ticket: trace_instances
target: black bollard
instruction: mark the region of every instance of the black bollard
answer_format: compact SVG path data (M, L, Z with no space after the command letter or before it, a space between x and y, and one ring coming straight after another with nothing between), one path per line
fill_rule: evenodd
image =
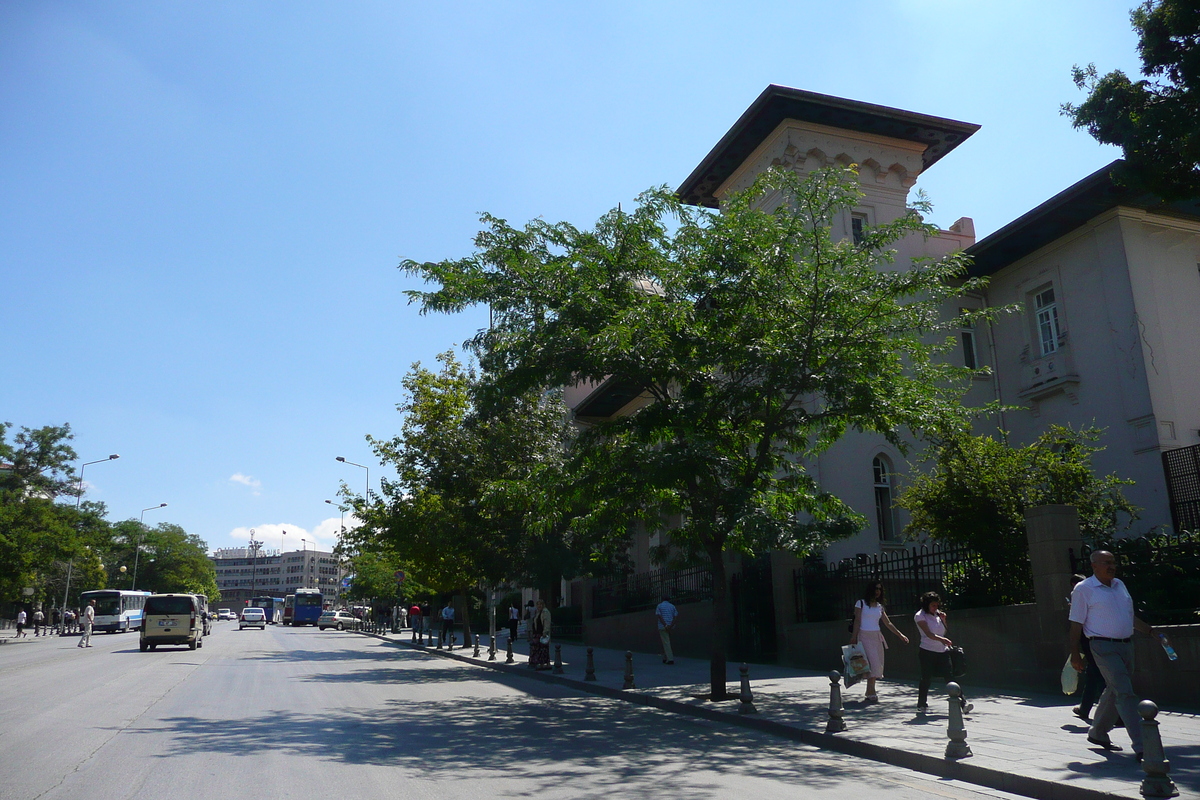
M586 652L587 652L584 681L597 681L597 675L596 677L593 651L593 647L588 647Z
M557 644L555 646L555 653L554 666L552 672L554 674L564 674L564 671L561 658L561 645Z
M633 661L633 655L631 651L627 651L625 657L625 670L623 690L628 690L637 688L634 682Z
M834 671L828 675L831 682L830 699L828 713L829 718L825 730L827 734L842 732L847 730L844 720L844 709L842 701L841 688L840 684L842 679L841 673Z
M741 681L740 692L740 702L738 712L740 714L753 714L758 713L753 701L749 679L749 669L747 664L743 663L739 669Z
M510 636L507 645L507 651L505 663L510 664L514 663L513 642Z
M1149 700L1143 700L1138 706L1138 711L1143 720L1143 750L1142 768L1146 775L1140 786L1140 793L1145 797L1165 798L1179 796L1179 791L1169 776L1170 764L1166 757L1157 719L1158 709L1155 703Z
M490 643L488 653L488 661L496 661L496 653L497 649L496 644L496 639L493 634L490 638Z
M442 634L438 633L436 645L436 650L443 650L443 644L442 639L444 638Z

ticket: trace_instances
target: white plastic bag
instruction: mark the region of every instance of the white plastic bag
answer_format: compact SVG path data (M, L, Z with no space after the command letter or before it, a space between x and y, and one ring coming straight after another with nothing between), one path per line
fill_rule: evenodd
M1070 656L1068 657L1061 674L1061 684L1062 690L1065 695L1071 695L1075 693L1079 686L1079 682L1080 674L1072 665Z
M871 669L864 650L861 644L855 644L842 646L843 670L845 686L849 687L863 678Z

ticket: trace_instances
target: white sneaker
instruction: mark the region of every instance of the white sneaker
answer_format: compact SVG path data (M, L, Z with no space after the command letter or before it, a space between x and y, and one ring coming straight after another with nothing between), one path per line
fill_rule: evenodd
M962 708L962 714L969 715L973 711L974 707L973 703L966 703Z
M924 714L928 713L929 709L928 705L917 705L917 713Z

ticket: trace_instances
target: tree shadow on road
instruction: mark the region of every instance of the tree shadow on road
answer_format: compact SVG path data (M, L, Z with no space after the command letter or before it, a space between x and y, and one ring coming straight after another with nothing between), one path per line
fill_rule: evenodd
M524 696L426 701L392 700L369 712L333 711L321 716L284 711L242 720L212 720L195 717L174 717L162 721L183 748L243 756L259 752L264 747L281 748L300 757L324 759L350 764L400 767L435 780L455 779L477 769L528 782L528 794L555 789L578 779L580 789L592 785L595 797L606 796L619 784L622 796L660 797L668 785L674 795L688 796L722 790L710 773L794 782L814 789L842 785L859 773L864 780L879 766L825 753L743 729L725 729L711 724L589 696L546 698Z

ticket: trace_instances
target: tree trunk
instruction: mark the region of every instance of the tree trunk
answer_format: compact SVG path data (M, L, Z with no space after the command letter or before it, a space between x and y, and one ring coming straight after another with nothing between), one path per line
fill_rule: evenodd
M463 644L465 647L468 643L472 643L469 608L470 602L469 590L465 589L457 599L461 608L463 636Z
M710 670L710 684L711 697L713 701L729 699L726 682L729 629L729 600L723 549L709 552L710 564L713 586L713 629L711 643Z

